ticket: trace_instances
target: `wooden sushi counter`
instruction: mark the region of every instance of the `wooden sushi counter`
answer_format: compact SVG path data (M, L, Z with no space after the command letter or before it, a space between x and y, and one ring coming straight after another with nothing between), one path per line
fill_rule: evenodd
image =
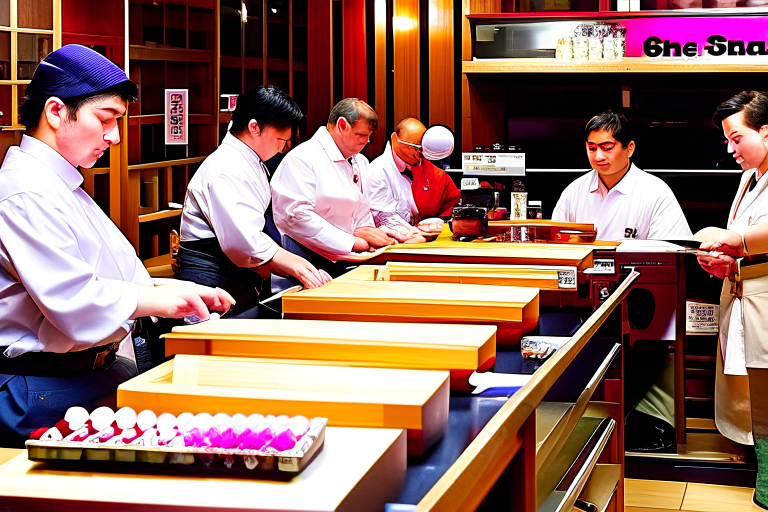
M97 472L80 468L62 470L45 463L28 461L24 452L0 465L0 500L3 510L160 510L173 505L189 510L239 510L470 511L484 505L495 509L535 512L570 512L577 498L592 502L601 510L623 511L623 350L628 331L625 298L640 274L631 270L615 275L600 297L593 281L593 246L529 244L459 244L439 239L436 246L391 249L377 259L374 266L363 267L320 289L285 295L283 305L288 321L220 321L177 329L167 337L166 350L177 357L120 386L117 404L173 412L226 412L323 415L329 418L325 446L301 474L287 481L193 475L116 468ZM515 344L522 334L568 336L569 340L541 365L522 359L517 345L505 345L499 337L509 336ZM472 394L465 383L492 376L497 382ZM575 299L539 301L539 291ZM378 297L378 310L363 307L370 297ZM461 265L462 280L455 281L456 270L441 265ZM446 291L460 285L460 298ZM412 262L425 263L420 271Z

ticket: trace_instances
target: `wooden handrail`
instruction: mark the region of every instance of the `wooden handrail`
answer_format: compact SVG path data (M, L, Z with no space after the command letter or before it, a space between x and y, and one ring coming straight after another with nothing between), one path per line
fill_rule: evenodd
M535 373L529 382L512 396L491 419L454 463L417 505L416 511L438 510L443 511L475 510L510 462L516 453L508 447L518 444L520 432L546 394L568 367L606 319L627 295L631 286L640 274L633 270L606 301L598 307L567 344L557 351L547 363Z
M157 169L182 165L187 165L201 162L208 157L203 156L199 157L196 157L181 159L139 164L131 165L128 166L128 171L135 171L153 169Z

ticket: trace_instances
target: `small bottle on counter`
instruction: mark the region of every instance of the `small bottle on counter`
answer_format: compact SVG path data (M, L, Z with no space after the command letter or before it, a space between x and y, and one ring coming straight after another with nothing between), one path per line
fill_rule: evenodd
M527 193L521 180L515 180L512 185L511 203L510 220L525 220L527 216ZM511 227L510 239L514 242L521 242L526 240L527 236L527 229L523 227Z
M601 30L602 26L597 24L590 27L590 30L588 38L588 60L592 62L603 60L603 47Z
M587 60L589 47L588 44L587 29L586 25L583 24L578 26L574 32L573 43L573 61L583 62Z
M538 220L542 219L542 201L535 201L531 200L533 201L528 201L527 206L527 218L530 219Z

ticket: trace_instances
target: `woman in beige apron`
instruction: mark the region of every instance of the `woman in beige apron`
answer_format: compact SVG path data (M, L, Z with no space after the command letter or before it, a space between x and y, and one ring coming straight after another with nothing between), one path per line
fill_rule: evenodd
M696 238L703 242L701 248L712 252L698 257L702 268L714 275L724 279L720 311L720 336L717 363L715 402L715 420L718 430L726 437L740 444L755 445L758 467L755 501L765 509L768 502L768 399L763 391L768 391L768 286L768 179L768 94L750 91L740 93L719 106L713 121L723 129L731 153L745 170L729 215L727 229L707 228L696 234Z

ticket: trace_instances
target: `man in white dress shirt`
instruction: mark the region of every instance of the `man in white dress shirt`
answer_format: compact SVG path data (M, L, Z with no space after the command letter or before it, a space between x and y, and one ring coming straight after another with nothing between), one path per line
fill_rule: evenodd
M592 118L585 127L586 148L588 157L593 170L574 181L563 192L553 212L552 220L573 222L594 223L598 240L621 241L632 239L660 239L690 236L691 232L681 208L669 186L660 179L643 171L632 164L630 159L635 149L627 120L623 115L608 111Z
M276 226L283 235L286 249L304 253L313 264L327 270L333 276L343 273L347 265L345 260L355 260L353 253L366 252L395 243L394 239L375 226L368 202L365 197L363 175L367 172L368 160L360 153L368 143L378 124L378 116L370 106L356 98L348 98L341 101L331 110L326 127L321 127L311 139L301 144L287 154L279 166L272 181L273 214Z
M260 86L239 96L230 129L218 149L205 160L189 183L182 215L178 264L179 278L210 286L218 286L229 292L238 303L230 310L231 317L256 319L259 315L258 303L264 280L268 280L270 272L298 280L307 288L315 288L331 280L326 272L317 269L306 260L283 249L265 231L271 197L270 174L263 162L286 150L294 130L303 116L298 106L285 92L274 86Z
M48 55L39 65L26 91L21 117L28 130L18 147L10 147L0 170L0 445L20 447L32 431L58 422L70 406L79 405L91 410L100 405L115 406L116 386L136 374L136 366L131 360L118 355L133 355L130 333L135 319L146 316L180 318L191 314L208 320L208 308L226 311L232 300L226 292L188 283L154 283L137 257L134 248L80 186L84 180L76 167L91 167L110 146L119 142L118 121L125 114L128 101L137 97L137 86L116 66L93 50L77 45L68 45Z

